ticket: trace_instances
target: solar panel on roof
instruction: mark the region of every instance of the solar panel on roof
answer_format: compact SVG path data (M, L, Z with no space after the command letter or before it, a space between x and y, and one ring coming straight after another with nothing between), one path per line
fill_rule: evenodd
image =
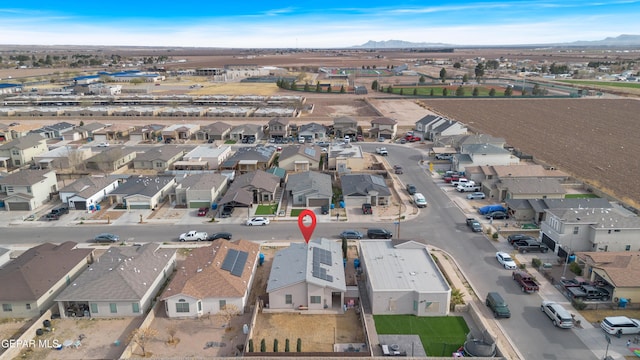
M308 147L304 149L305 154L309 155L311 157L315 157L316 152L314 148L310 148Z
M382 186L386 186L384 179L381 177L375 176L371 176L371 179L374 184Z
M240 277L242 275L245 265L246 262L248 258L248 253L244 251L240 251L239 250L237 259L231 271L232 275Z
M313 249L313 256L314 264L316 261L322 264L329 265L333 264L332 263L331 252L327 250L315 247Z
M238 251L233 249L229 249L221 267L221 269L228 271L232 270L238 256Z

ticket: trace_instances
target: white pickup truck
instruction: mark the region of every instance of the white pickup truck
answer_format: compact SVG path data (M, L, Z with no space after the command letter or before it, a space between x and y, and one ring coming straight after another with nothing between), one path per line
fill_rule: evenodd
M473 181L469 181L465 183L459 183L456 188L457 191L462 192L475 192L480 191L481 187L478 185Z
M182 233L179 237L179 241L203 241L207 240L208 236L207 232L200 232L192 230L186 233Z
M388 152L386 148L384 147L380 147L376 148L376 153L379 155L383 156L387 156L388 154Z

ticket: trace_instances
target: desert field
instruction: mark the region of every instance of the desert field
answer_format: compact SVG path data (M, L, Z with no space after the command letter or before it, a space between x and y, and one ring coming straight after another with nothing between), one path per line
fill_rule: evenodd
M629 179L635 179L640 173L640 161L635 154L640 153L640 127L637 120L640 113L640 101L631 99L591 99L514 99L476 100L472 99L460 100L427 100L421 101L429 108L435 112L467 124L472 130L504 138L508 144L537 159L557 167L590 184L640 209L640 186L630 186Z

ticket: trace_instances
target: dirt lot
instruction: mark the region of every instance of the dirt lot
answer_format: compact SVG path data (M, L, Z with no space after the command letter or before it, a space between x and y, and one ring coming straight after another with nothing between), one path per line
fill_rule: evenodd
M637 123L637 118L640 111L640 101L625 99L498 99L494 100L425 100L424 103L433 110L466 124L477 131L505 138L507 143L536 158L553 165L635 206L640 209L640 187L629 185L629 179L636 178L640 171L640 165L635 154L640 153L640 127Z

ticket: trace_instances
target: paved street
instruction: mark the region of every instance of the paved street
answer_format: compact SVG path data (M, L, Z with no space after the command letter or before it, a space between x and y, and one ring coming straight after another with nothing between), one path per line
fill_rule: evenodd
M484 234L470 232L464 221L467 216L477 217L485 226L506 227L509 223L498 221L491 224L477 216L474 204L481 204L477 199L472 204L437 177L431 175L426 164L421 165L420 161L426 158L426 148L415 148L385 144L390 152L387 160L391 164L402 164L405 170L404 174L398 176L397 189L405 206L403 213L406 219L395 225L397 207L382 216L361 215L355 210L349 212L347 218L338 220L328 215L317 215L318 223L313 236L337 239L339 232L348 229L364 231L369 227L384 227L393 231L396 237L399 229L402 239L412 239L441 248L452 255L479 298L479 305L483 306L484 297L488 291L500 291L512 310L512 319L500 319L497 323L510 341L518 348L522 359L603 359L607 347L603 331L582 320L582 328L563 330L554 328L546 316L541 314L539 307L543 299L561 302L568 307L568 300L531 268L537 278L542 280L542 288L538 294L524 295L510 277L510 272L499 267L495 259L495 252L500 250L513 251L504 240L490 241ZM217 219L213 223L195 215L195 209L177 209L185 214L173 219L157 217L148 220L151 210L122 211L122 215L112 221L88 221L83 219L87 214L75 211L62 217L59 221L24 221L30 213L4 212L0 220L2 231L1 245L13 244L19 248L48 241L57 242L70 240L85 244L99 232L114 232L131 243L158 242L176 242L179 234L188 230L233 232L235 240L241 238L256 241L303 241L295 219L276 216L270 225L262 227L250 227L243 225L249 213L245 215L242 208L238 208L232 219ZM429 206L419 210L409 203L403 186L407 183L412 183L424 194ZM628 337L613 338L607 354L617 359L628 353L625 344ZM516 255L519 261L530 264L530 256ZM376 144L370 143L362 148L373 152Z

